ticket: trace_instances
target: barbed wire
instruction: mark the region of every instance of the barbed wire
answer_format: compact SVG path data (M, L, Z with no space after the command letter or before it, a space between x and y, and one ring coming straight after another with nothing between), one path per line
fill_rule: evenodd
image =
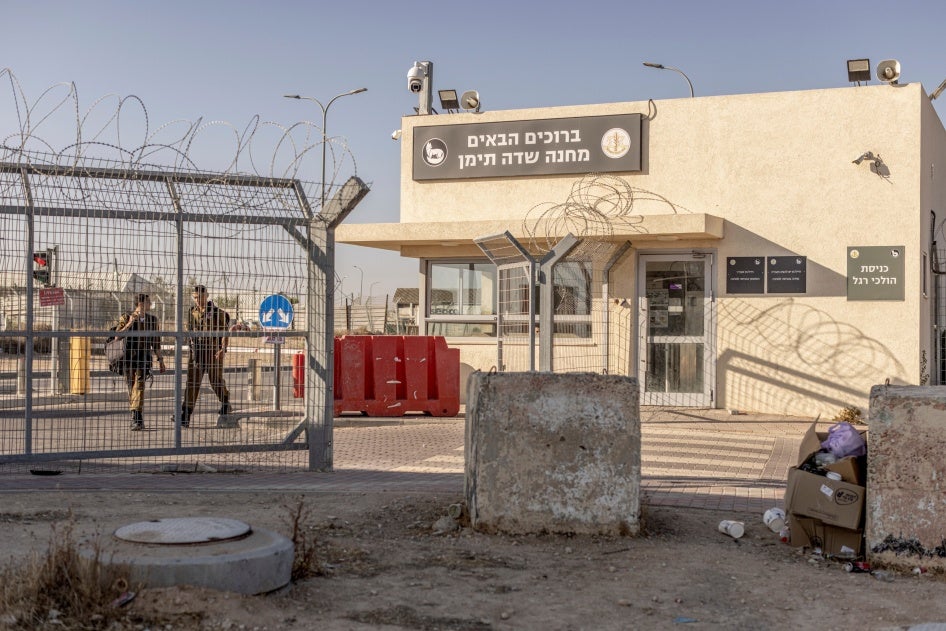
M0 130L0 161L28 166L37 164L81 168L104 165L130 171L159 169L183 176L197 171L233 175L253 175L265 178L299 180L315 211L319 201L321 183L299 177L307 173L317 173L321 166L322 129L315 122L302 121L289 125L263 120L257 114L242 128L225 121L198 119L169 121L153 129L150 115L142 99L134 95L122 96L111 94L99 97L83 110L76 83L58 83L42 91L38 97L31 99L11 69L3 67L0 71L0 83L9 89L0 89L0 111L9 110L17 126L11 130ZM326 186L330 198L339 181L357 173L357 161L343 138L328 138L326 148ZM130 179L124 186L136 186L136 182Z
M643 226L644 210L639 208L643 202L655 202L662 213L674 214L690 212L657 193L633 186L626 180L613 175L589 174L574 183L566 200L560 203L543 202L530 209L523 220L523 232L530 239L530 246L539 251L549 251L564 234L570 233L585 242L608 242L618 229L642 234L647 231Z
M11 70L0 68L0 118L12 127L5 131L0 124L0 205L8 211L0 214L0 239L0 287L23 287L28 270L23 243L28 233L23 213L16 212L29 206L43 210L33 218L33 249L56 251L57 282L64 287L114 289L138 277L158 286L178 278L181 272L177 263L178 238L183 237L184 281L200 282L227 295L235 292L249 295L268 287L299 294L305 278L305 257L299 255L299 231L286 229L307 218L307 206L315 216L320 212L322 183L299 176L321 171L323 130L314 122L302 121L286 125L262 120L258 114L243 126L207 119L169 121L156 127L143 100L136 96L105 95L85 106L75 83L57 83L31 98ZM354 157L345 139L329 138L325 147L326 199L331 199L342 184L358 172ZM176 213L185 213L179 233L173 224ZM305 196L307 205L299 198L297 185Z

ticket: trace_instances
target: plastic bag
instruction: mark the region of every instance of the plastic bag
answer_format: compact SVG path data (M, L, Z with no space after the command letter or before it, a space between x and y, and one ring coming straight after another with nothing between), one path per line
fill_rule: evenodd
M105 348L107 361L109 370L116 374L124 374L126 365L126 338L113 338L106 342Z
M821 443L821 447L831 452L835 457L839 459L850 456L861 456L866 454L866 445L862 436L851 424L845 421L831 426L828 430L828 436L826 440Z

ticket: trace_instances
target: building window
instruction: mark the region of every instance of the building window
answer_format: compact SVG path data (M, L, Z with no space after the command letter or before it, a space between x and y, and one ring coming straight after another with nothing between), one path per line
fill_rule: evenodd
M426 267L427 300L426 305L426 334L453 337L496 337L496 314L499 308L503 311L504 336L527 335L528 329L529 299L535 300L536 313L540 314L539 291L519 269L509 270L498 277L495 266L489 262L428 261ZM592 301L593 278L591 262L583 261L564 261L555 266L553 276L554 335L558 338L592 338Z
M448 262L431 261L427 262L426 285L426 334L431 335L441 335L449 337L496 337L496 303L497 299L495 266L487 262L453 260Z

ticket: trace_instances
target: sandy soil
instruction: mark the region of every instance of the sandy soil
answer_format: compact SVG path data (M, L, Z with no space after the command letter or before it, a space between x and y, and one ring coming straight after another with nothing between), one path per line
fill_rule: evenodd
M149 518L209 516L233 518L289 535L289 511L302 500L310 515L305 525L317 542L320 575L290 585L272 594L250 597L190 587L140 590L124 610L123 629L406 629L466 631L528 629L541 630L715 628L738 629L885 629L946 620L946 581L929 575L900 574L887 583L868 574L847 574L839 563L781 543L756 514L736 514L694 509L647 508L643 512L644 533L634 538L543 535L511 537L480 534L464 527L438 533L434 527L459 496L406 496L380 493L287 495L220 492L187 493L80 493L15 493L3 495L0 513L0 559L20 565L29 552L46 548L52 524L73 520L77 534L109 533L119 526ZM737 541L717 531L718 520L740 518L746 522L746 535ZM10 619L0 616L0 628L11 628Z

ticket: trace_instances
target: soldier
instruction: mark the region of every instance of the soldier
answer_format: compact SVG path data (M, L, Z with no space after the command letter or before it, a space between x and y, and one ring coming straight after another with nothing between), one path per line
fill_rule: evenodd
M132 416L131 431L144 430L143 405L145 382L151 374L153 352L159 363L159 369L162 374L166 371L161 349L161 340L159 336L130 336L126 339L124 363L124 373L128 389ZM150 295L138 293L134 310L121 316L115 328L116 332L135 331L158 331L157 317L147 312L151 309Z
M195 336L190 339L190 355L188 360L185 399L182 405L181 427L188 427L199 393L204 374L208 375L211 386L221 404L219 414L229 414L231 410L228 390L223 377L224 356L227 352L229 340L226 334L229 328L230 320L229 314L208 299L206 286L198 285L193 287L192 297L195 305L189 311L185 330L196 332L222 332L218 336Z

